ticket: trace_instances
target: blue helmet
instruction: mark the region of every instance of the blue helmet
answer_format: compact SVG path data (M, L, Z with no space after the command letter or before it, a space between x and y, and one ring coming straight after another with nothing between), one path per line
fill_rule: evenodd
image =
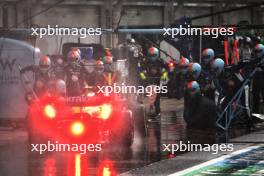
M189 65L189 71L192 76L196 79L200 76L201 70L201 65L198 63L192 63L190 64Z
M213 49L209 48L207 48L203 50L202 55L202 59L205 64L209 64L213 59L215 57L215 53Z
M264 45L262 44L257 44L254 49L255 49L255 53L258 58L262 58L264 55Z
M220 58L216 58L218 59L214 59L211 64L211 66L212 70L217 74L215 75L219 75L223 70L225 65L225 62Z
M187 90L188 90L192 92L196 92L200 91L200 86L197 81L191 81L187 83Z

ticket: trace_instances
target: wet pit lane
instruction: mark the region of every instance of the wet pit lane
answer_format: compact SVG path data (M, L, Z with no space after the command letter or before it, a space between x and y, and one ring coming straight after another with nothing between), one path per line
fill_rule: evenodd
M210 132L200 132L187 130L182 116L183 107L182 102L177 102L177 110L173 112L166 112L162 113L160 122L156 121L147 122L147 137L142 137L136 128L134 142L131 148L126 148L114 145L103 147L101 152L93 152L83 155L73 153L61 152L47 152L41 155L36 152L31 152L31 147L28 143L27 134L26 130L1 130L0 135L0 175L9 176L77 176L98 175L107 176L114 175L125 172L132 169L142 167L149 164L169 157L168 152L163 152L160 146L163 144L172 144L179 143L181 141L191 140L193 142L199 142L210 143L214 142L214 137L210 137ZM163 109L171 107L175 107L175 104L171 104L168 101Z
M11 131L1 131L0 154L0 175L11 176L61 176L71 176L104 175L115 175L122 172L148 164L149 162L146 155L146 148L143 141L137 138L131 148L125 148L118 146L107 146L107 148L102 147L102 151L98 152L91 152L84 155L67 152L46 152L40 155L38 152L31 152L32 147L28 143L26 131L19 130Z
M11 176L34 176L38 175L45 176L72 176L103 175L107 176L110 172L113 175L127 171L133 168L141 167L154 161L159 161L159 156L156 149L159 147L152 145L151 157L149 154L144 143L144 139L136 138L131 148L126 148L119 146L107 146L102 148L102 151L98 152L91 152L83 155L67 152L45 152L40 155L37 151L31 152L32 147L28 143L26 131L18 130L13 131L1 131L0 154L0 175ZM151 141L156 141L155 136L151 136Z
M0 129L0 175L11 176L33 176L37 175L46 176L68 176L99 175L114 175L125 172L134 168L142 167L143 166L162 159L162 155L160 150L161 138L170 139L167 137L175 138L175 134L179 138L181 135L183 126L177 121L174 120L172 127L168 127L169 123L169 118L166 114L161 116L161 123L155 121L147 123L147 137L139 134L139 130L136 128L134 142L131 148L126 148L116 145L102 147L102 151L98 152L90 152L82 155L68 152L46 152L40 155L38 152L31 152L32 147L28 141L28 136L26 130L21 130ZM176 117L171 117L170 120L176 119Z

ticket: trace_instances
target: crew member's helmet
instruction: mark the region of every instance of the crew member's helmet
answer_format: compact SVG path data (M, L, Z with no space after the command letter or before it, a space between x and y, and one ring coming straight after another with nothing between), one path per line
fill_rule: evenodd
M210 48L205 48L207 49L204 49L202 53L202 57L203 63L207 64L206 65L210 63L213 59L215 56L214 50Z
M150 61L156 61L158 59L159 55L159 50L155 47L150 47L148 50L148 54Z
M180 60L179 65L180 68L182 73L185 74L188 72L188 68L190 63L189 59L188 59L184 57L183 56Z
M136 43L134 38L129 38L125 41L127 41L127 44L135 44Z
M106 48L105 51L105 56L103 58L103 62L106 64L111 64L113 61L113 56L109 48Z
M193 93L201 91L200 90L200 86L198 82L196 81L191 81L187 83L187 90Z
M68 61L71 62L75 62L80 60L81 59L80 50L78 49L79 50L75 49L73 49L70 51L69 52L67 56Z
M245 37L245 44L251 44L252 41L250 37Z
M260 36L256 36L256 40L255 38L256 41L254 41L258 44L261 43L262 39Z
M75 47L70 49L72 50L70 51L77 51L80 56L81 54L81 50L79 48Z
M39 63L39 68L41 72L45 73L50 69L51 65L51 61L49 57L48 56L44 56L40 58Z
M59 79L59 80L56 81L55 86L56 92L58 96L65 96L66 94L66 84L64 80Z
M105 51L105 56L112 56L112 54L109 48L106 48Z
M131 43L134 44L136 43L134 38L131 38Z
M96 71L98 73L102 73L104 69L104 63L100 60L96 60L95 72Z
M201 70L201 65L198 63L190 63L189 66L189 71L192 76L196 79L200 76Z
M104 63L100 60L96 60L96 66L102 66Z
M249 37L247 36L243 38L243 42L244 46L246 46L250 47L252 43L252 39Z
M216 74L217 75L221 74L222 70L223 71L225 64L225 62L220 58L216 58L218 59L214 59L211 64L211 67L212 69Z
M105 64L111 64L113 61L113 57L111 56L104 56L103 61Z
M56 58L55 59L55 65L58 66L63 66L64 62L65 61L61 58L63 57L58 57Z
M254 49L255 51L255 53L258 58L262 58L264 55L264 45L262 44L257 44Z

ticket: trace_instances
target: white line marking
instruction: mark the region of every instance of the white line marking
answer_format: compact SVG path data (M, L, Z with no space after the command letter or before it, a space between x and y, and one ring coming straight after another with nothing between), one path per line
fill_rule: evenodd
M216 163L224 160L228 158L230 158L236 155L238 155L252 150L260 147L262 146L253 146L240 150L236 151L230 154L222 156L218 158L214 159L211 160L200 164L183 170L169 175L170 176L180 176L186 174L187 174L196 170L198 170L202 168Z

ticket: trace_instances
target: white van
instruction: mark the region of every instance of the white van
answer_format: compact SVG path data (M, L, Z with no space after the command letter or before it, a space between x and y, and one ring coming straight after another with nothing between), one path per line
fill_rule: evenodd
M15 120L22 119L26 117L27 105L24 97L25 93L23 86L20 79L20 75L19 66L23 67L28 65L37 63L39 59L40 53L39 49L36 48L29 44L25 42L7 38L0 38L0 121L9 120ZM33 82L33 74L28 74L30 80Z

